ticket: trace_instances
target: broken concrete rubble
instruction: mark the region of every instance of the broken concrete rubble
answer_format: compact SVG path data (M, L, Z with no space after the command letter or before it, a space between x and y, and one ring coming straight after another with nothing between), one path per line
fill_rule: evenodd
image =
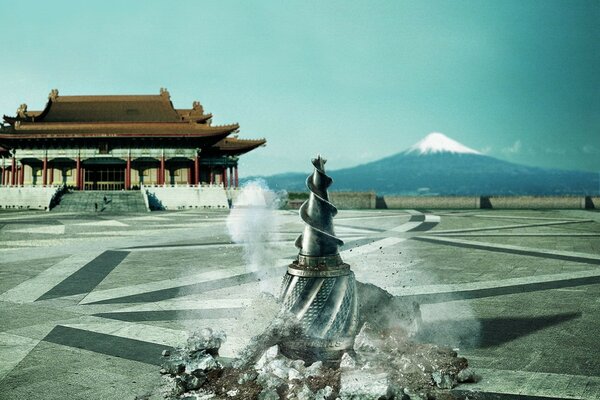
M217 353L226 335L209 331L192 335L185 348L174 352L162 370L169 387L164 397L174 399L184 398L219 399L291 399L347 400L354 399L454 399L450 391L459 381L472 380L474 375L467 367L467 361L456 354L453 350L416 342L409 338L405 330L399 327L395 330L384 330L367 322L362 327L357 335L352 353L344 353L339 368L328 368L318 361L306 366L304 360L291 360L281 353L277 344L265 346L294 331L294 323L280 320L272 324L266 335L253 339L252 344L261 347L242 351L242 357L224 365ZM210 346L207 350L201 346Z

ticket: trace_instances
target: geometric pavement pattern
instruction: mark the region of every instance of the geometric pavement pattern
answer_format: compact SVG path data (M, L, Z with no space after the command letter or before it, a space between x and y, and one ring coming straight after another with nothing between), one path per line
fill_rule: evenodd
M187 211L121 215L24 212L0 213L0 399L28 399L135 398L157 386L161 351L182 344L191 330L209 326L226 331L228 338L220 353L230 358L267 324L269 313L261 314L261 290L276 294L286 267L298 252L292 243L303 228L296 211L276 211L276 231L260 245L263 265L256 271L246 267L250 249L230 241L226 227L227 211ZM481 379L477 383L458 386L457 391L478 392L481 398L600 398L600 312L600 213L580 210L419 210L341 211L335 219L336 232L345 242L341 255L352 266L358 280L380 286L394 295L420 303L423 320L420 339L451 346L468 360Z

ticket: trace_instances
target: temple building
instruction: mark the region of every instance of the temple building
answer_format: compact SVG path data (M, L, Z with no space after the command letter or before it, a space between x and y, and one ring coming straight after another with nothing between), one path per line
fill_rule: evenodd
M15 116L4 116L4 123L0 129L0 186L37 186L62 185L75 190L121 190L138 189L142 186L217 185L227 188L238 186L238 161L240 156L266 143L265 139L251 140L237 139L239 124L212 125L212 114L206 113L199 102L193 102L191 109L174 109L168 90L162 88L159 95L60 96L57 90L53 90L43 111L29 111L24 103L19 107Z

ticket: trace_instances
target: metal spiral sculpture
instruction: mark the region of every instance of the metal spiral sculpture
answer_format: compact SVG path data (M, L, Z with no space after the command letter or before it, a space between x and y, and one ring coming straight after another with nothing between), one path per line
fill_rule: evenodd
M283 309L296 317L303 329L303 336L289 339L281 344L281 351L291 358L301 358L308 362L320 360L329 365L337 364L344 352L352 348L357 328L358 305L356 295L356 281L349 265L342 261L338 248L344 242L335 236L333 226L333 218L337 213L337 209L329 200L327 189L332 183L332 179L325 174L324 167L326 160L319 156L311 161L315 169L307 179L306 183L310 193L309 199L300 207L300 216L305 224L304 232L296 239L296 246L300 250L297 259L290 264L283 281L281 295Z

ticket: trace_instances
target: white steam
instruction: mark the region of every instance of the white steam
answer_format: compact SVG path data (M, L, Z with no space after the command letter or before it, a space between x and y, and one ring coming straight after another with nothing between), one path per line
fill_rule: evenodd
M233 242L243 245L245 262L247 270L257 275L260 280L261 291L270 291L266 280L268 273L268 268L273 267L277 259L274 244L280 239L279 234L280 218L275 211L279 208L286 196L285 192L277 193L269 189L265 181L260 179L248 182L242 188L233 203L233 207L227 219L227 229Z

